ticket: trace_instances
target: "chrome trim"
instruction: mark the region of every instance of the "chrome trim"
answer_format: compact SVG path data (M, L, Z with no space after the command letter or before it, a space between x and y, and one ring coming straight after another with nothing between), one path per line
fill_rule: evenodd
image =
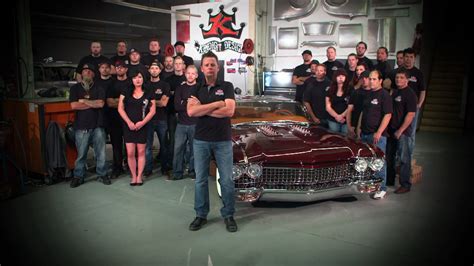
M367 181L360 181L354 182L344 187L334 188L322 190L296 191L291 191L283 189L259 189L255 188L236 190L236 199L240 201L250 202L259 201L276 201L299 202L307 202L353 195L371 193L378 191L380 188L382 181L380 178L375 180Z

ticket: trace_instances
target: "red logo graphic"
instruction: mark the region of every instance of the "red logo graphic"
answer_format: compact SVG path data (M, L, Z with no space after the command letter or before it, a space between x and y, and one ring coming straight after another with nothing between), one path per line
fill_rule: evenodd
M210 14L214 11L212 9L208 9L209 16L208 29L204 29L204 25L200 23L199 27L201 28L204 39L215 37L222 39L228 37L239 39L242 33L243 28L245 27L245 23L240 23L240 29L235 29L233 25L236 25L235 18L235 13L238 9L236 7L232 8L233 14L227 14L224 10L224 6L222 5L219 7L220 11L215 16Z

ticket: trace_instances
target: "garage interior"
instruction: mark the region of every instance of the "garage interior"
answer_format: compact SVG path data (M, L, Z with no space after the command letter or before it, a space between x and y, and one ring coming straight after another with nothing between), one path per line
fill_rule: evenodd
M95 181L95 173L89 170L86 184L71 190L68 180L45 180L44 145L41 132L50 120L57 120L63 128L70 119L69 103L64 99L59 102L37 96L34 65L48 58L76 65L82 57L88 54L91 40L101 40L103 55L112 57L118 40L126 40L129 48L147 51L150 38L158 38L163 54L166 45L177 41L173 18L177 6L219 2L225 5L238 5L239 1L144 0L62 1L36 1L22 0L5 9L1 24L5 39L1 44L4 51L0 85L0 129L5 127L10 141L2 142L1 162L11 162L15 166L3 164L0 180L0 214L1 226L0 265L347 265L472 265L472 211L470 167L473 161L474 97L472 85L472 40L466 40L468 11L453 5L414 1L422 4L423 41L418 66L426 77L427 97L417 133L414 157L422 170L421 177L408 194L394 194L395 187L389 187L387 199L376 201L362 195L305 203L272 202L236 203L236 217L240 230L234 234L227 233L219 213L222 203L215 189L215 180L210 179L211 210L207 225L198 232L190 232L187 227L194 217L194 180L188 179L170 182L156 169L143 187L130 187L128 175L115 180L107 188ZM253 27L255 50L252 54L257 64L244 74L246 82L239 85L246 94L255 95L265 93L264 72L280 71L278 60L285 60L289 52L275 47L273 56L269 54L272 49L269 19L275 0L248 0L250 7L247 28ZM397 35L410 36L415 26L398 23ZM68 148L67 156L70 169L74 164L74 149ZM319 57L323 61L325 47L310 47ZM302 45L291 59L301 63ZM107 144L107 162L112 161L111 146ZM185 55L193 49L194 43L191 39L186 48ZM346 52L338 52L338 59L345 60ZM281 27L290 21L280 20L276 27ZM303 5L310 1L289 1ZM241 76L235 76L236 82L244 82ZM390 53L389 60L393 63L395 53ZM40 122L20 124L22 120ZM375 54L369 52L368 57L375 60ZM287 68L292 70L297 64L291 63ZM372 0L367 3L385 2Z

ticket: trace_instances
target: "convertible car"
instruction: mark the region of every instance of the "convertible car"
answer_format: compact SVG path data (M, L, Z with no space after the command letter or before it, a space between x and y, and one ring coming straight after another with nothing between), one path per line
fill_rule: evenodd
M374 176L384 165L384 153L374 145L370 145L327 130L311 122L305 107L300 103L281 97L254 96L238 98L235 114L232 118L233 150L233 178L235 182L236 196L238 200L247 202L264 201L288 201L305 202L357 194L376 192L380 187L382 180ZM221 186L216 182L219 195ZM215 177L219 180L218 170Z

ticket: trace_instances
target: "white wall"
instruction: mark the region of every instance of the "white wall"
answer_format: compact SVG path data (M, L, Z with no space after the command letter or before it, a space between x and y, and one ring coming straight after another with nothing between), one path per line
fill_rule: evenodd
M255 35L255 27L254 18L250 11L254 9L255 4L254 0L233 0L211 3L204 3L176 6L172 6L172 10L190 9L190 14L199 14L201 17L190 16L190 42L185 44L185 54L191 57L195 60L201 60L201 55L194 46L196 40L201 45L212 41L216 41L220 42L226 40L230 40L242 44L245 39ZM242 32L240 39L230 38L223 38L223 40L216 38L212 38L204 39L199 25L203 24L207 27L209 20L209 15L207 11L211 7L213 10L212 15L216 14L219 10L219 5L224 5L224 11L229 14L233 13L232 8L237 6L236 17L236 22L235 29L239 28L242 22L246 24ZM238 87L242 89L242 94L253 94L253 90L254 76L252 72L255 67L247 67L243 64L238 64L238 59L244 60L249 55L229 50L224 51L215 52L220 60L230 61L235 58L237 62L230 66L225 65L225 69L221 69L225 74L225 80L233 83L234 87ZM171 19L171 43L176 43L176 15L172 14ZM246 69L247 73L238 73L239 66ZM227 73L228 68L235 68L237 73Z
M348 54L355 53L355 48L339 48L338 30L340 24L362 24L363 33L361 41L368 43L368 28L367 30L368 19L374 19L374 9L371 5L372 1L367 0L369 5L368 12L368 16L350 18L346 17L337 17L326 13L322 6L323 0L319 0L316 8L313 13L306 17L299 19L290 21L273 19L273 11L274 5L273 0L269 0L266 7L268 13L267 20L268 26L277 26L277 33L279 27L299 27L299 37L298 44L304 41L315 40L326 40L335 41L338 45L336 45L338 59L346 59ZM269 56L267 51L261 51L265 55L265 68L278 71L284 69L290 69L302 63L301 52L307 49L311 50L313 54L313 59L318 59L321 63L327 60L326 55L326 47L316 47L306 46L291 50L283 49L278 49L278 44L277 42L275 55ZM396 7L410 7L409 13L409 17L396 17L396 47L395 52L412 46L415 27L417 23L422 23L422 3L399 6ZM337 26L332 35L326 36L304 36L301 26L301 22L325 22L328 21L337 21ZM375 53L366 53L366 56L373 60L377 59ZM390 54L388 59L395 59L395 54ZM262 29L263 32L268 32L268 29ZM353 2L359 0L349 0Z

